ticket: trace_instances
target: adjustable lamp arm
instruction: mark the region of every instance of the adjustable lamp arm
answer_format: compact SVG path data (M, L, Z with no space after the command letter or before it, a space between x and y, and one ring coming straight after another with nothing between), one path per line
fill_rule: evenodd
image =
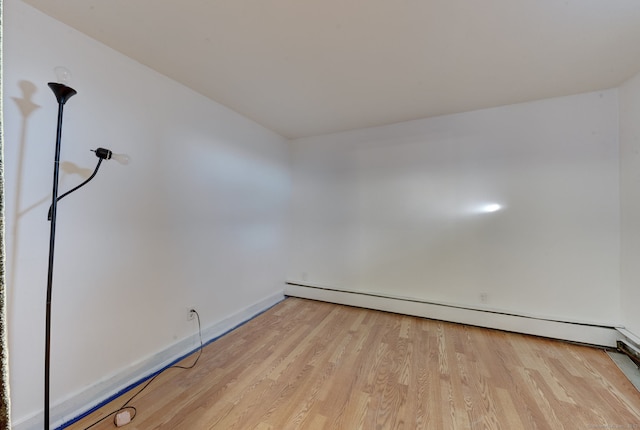
M82 187L92 180L96 175L98 171L103 160L107 159L111 159L113 154L110 150L103 148L99 148L91 151L96 152L96 155L99 159L97 164L93 172L90 177L83 182L77 186L66 192L58 197L56 201L60 201L61 199ZM48 220L51 221L52 217L52 211L53 205L51 205L48 212Z

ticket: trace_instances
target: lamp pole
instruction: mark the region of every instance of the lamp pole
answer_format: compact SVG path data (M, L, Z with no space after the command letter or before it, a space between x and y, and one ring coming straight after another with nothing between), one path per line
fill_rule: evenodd
M58 110L57 127L53 181L53 189L51 209L48 272L48 276L46 300L45 346L44 403L44 430L48 430L50 417L49 413L50 397L50 348L51 326L51 310L55 240L58 191L59 166L61 143L63 111L64 105L69 98L76 94L75 90L63 84L57 83L49 83L48 85L55 95L58 102Z

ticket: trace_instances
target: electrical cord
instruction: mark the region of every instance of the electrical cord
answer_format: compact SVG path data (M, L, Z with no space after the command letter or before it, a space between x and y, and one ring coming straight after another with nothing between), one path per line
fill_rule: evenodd
M196 314L198 325L198 330L200 345L195 361L189 366L172 365L160 371L148 380L143 387L126 401L121 407L98 420L87 427L83 430L87 430L101 423L110 417L114 415L114 425L116 425L116 417L118 413L127 410L133 411L133 415L131 416L130 421L134 419L137 414L137 408L128 405L140 394L159 376L169 369L179 369L188 370L194 368L198 362L202 354L203 349L203 345L201 329L201 321L198 313L194 308L190 311Z

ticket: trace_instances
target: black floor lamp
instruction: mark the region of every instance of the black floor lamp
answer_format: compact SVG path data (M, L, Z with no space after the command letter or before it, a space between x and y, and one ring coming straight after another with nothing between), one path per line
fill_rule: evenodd
M44 429L48 430L49 426L50 416L49 411L50 407L50 349L51 327L51 310L53 275L57 206L57 202L62 198L86 184L96 176L102 160L107 159L116 158L111 151L103 148L99 148L94 151L99 159L96 167L93 173L89 178L79 185L58 197L59 160L60 156L63 112L63 108L65 104L72 96L76 94L75 90L61 83L49 83L48 85L55 95L58 102L57 132L56 137L52 200L48 215L50 222L50 233L47 288L46 303L45 348L44 402ZM121 156L121 163L126 164L129 159L125 156Z

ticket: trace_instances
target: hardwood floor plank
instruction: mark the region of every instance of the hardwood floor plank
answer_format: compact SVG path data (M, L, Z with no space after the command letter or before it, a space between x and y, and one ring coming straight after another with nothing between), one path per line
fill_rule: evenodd
M301 299L290 298L205 347L197 365L191 370L171 369L164 372L130 403L139 411L127 429L229 430L344 429L467 429L476 430L640 428L640 395L603 350L529 336ZM136 388L73 425L69 429L83 429L123 404L140 388ZM97 430L115 428L111 418L91 428ZM185 365L192 363L194 357L183 359Z

